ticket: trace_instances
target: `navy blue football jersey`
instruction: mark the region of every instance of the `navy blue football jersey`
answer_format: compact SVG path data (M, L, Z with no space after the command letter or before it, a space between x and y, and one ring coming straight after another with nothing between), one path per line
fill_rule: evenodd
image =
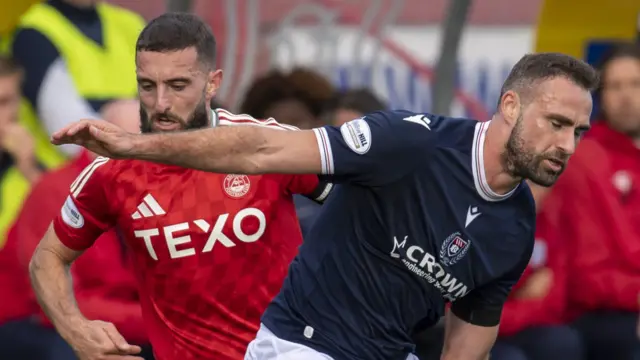
M265 312L261 321L279 338L305 345L339 360L367 359L403 360L414 351L412 336L444 315L446 302L451 302L455 314L457 307L464 320L486 326L486 312L493 312L496 325L503 304L528 263L534 243L535 205L528 187L524 181L508 194L500 195L490 189L484 172L483 153L485 134L490 123L400 111L374 113L340 126L314 129L322 157L322 170L337 186L323 208L291 266L281 291Z

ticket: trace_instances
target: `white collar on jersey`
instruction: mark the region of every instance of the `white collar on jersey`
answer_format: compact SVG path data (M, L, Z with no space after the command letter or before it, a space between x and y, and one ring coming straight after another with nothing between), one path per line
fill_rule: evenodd
M219 123L219 119L218 114L216 110L217 109L211 109L212 121L212 127L216 127Z
M485 122L479 122L476 124L472 148L472 171L476 190L481 197L485 200L494 202L504 200L510 197L517 190L518 186L506 194L497 194L491 189L487 181L485 170L483 154L487 128L489 128L490 120Z

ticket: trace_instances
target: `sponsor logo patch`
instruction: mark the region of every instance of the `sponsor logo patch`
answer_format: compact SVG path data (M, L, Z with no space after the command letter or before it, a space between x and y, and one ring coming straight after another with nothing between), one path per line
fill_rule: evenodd
M351 150L360 155L367 153L371 146L371 131L367 122L362 118L353 120L342 125L340 129L344 140Z
M68 225L74 228L82 228L84 224L84 219L78 210L71 196L68 196L61 210L61 215L64 222Z

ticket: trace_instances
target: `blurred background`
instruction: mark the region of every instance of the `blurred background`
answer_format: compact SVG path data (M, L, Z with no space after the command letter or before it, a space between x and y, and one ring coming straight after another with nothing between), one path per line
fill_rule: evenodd
M627 0L125 0L0 0L0 311L0 359L73 359L72 353L42 316L28 285L27 268L30 255L65 198L68 185L90 160L89 155L74 147L53 148L48 142L49 133L79 118L100 118L136 129L138 116L134 60L136 38L145 22L167 11L194 11L209 23L218 41L218 62L225 75L215 106L261 118L269 117L303 128L340 124L379 109L404 109L489 120L495 110L502 83L517 60L528 52L558 51L584 59L603 71L602 85L595 94L594 130L585 137L560 184L550 190L534 188L539 214L536 246L530 266L505 306L500 337L493 351L493 359L606 359L613 360L640 359L638 312L640 305L640 53L640 0ZM116 235L72 269L79 303L84 314L114 322L130 341L145 345L146 337L139 312L135 285ZM420 359L438 359L443 335L441 323L415 330ZM307 232L319 208L314 203L298 197L296 203L303 233ZM153 358L147 347L145 358Z

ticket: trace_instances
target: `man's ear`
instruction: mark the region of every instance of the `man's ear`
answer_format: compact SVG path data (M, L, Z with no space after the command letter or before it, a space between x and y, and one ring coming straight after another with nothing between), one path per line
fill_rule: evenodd
M209 72L206 91L206 95L207 101L210 101L216 94L221 85L223 77L223 71L220 69L213 71Z
M501 114L505 121L511 126L515 126L516 122L520 115L521 108L521 99L519 95L514 90L509 90L504 93L501 98L499 108Z

